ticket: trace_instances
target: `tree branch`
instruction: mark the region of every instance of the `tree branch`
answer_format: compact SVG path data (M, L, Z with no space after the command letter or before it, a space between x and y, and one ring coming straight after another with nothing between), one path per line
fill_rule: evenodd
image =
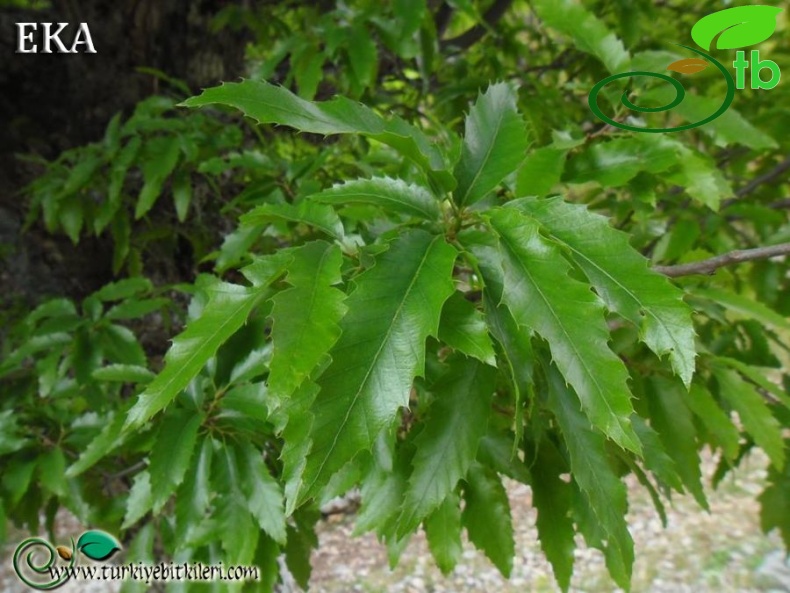
M483 23L476 25L459 36L446 40L440 42L441 49L444 50L451 46L461 50L465 49L473 45L478 41L498 22L511 6L514 0L497 0L494 3L483 16Z
M790 254L790 243L782 243L776 245L744 250L737 250L708 259L686 264L667 266L654 266L653 270L670 277L676 277L701 274L711 274L721 267L749 261L765 259Z
M721 207L725 208L730 205L739 201L739 199L747 195L762 185L770 182L781 176L786 171L790 170L790 155L769 171L755 178L734 192L736 197L723 202Z

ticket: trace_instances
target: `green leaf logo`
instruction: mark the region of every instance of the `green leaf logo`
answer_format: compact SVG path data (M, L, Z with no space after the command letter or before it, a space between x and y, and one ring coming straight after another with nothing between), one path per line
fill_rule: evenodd
M744 47L761 43L770 37L776 29L776 17L783 9L772 6L762 5L751 5L731 8L716 12L706 16L698 21L692 29L691 34L695 43L707 50L711 50L711 45L717 34L721 33L716 45L717 49L731 49Z
M95 530L84 532L77 541L77 549L90 558L97 561L103 561L107 559L120 549L120 543L110 535L104 532Z

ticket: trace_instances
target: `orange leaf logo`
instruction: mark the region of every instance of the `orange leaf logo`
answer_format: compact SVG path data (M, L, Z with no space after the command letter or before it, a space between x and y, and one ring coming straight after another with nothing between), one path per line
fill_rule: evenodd
M701 71L708 67L709 64L706 60L698 58L689 58L676 61L670 64L667 68L667 70L678 72L684 74L693 74Z

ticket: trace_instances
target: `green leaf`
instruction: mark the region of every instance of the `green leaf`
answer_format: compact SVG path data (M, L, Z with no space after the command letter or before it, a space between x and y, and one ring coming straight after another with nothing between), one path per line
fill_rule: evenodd
M624 448L640 453L640 444L629 422L633 410L627 385L628 373L622 362L607 346L609 333L605 323L602 304L586 285L569 276L570 266L555 245L540 236L537 223L513 208L491 210L492 229L499 235L501 264L504 271L503 303L508 307L517 323L524 328L535 331L547 340L554 360L565 378L578 393L584 410L594 425Z
M98 381L133 383L149 383L156 375L144 367L132 365L112 364L93 371L91 376Z
M465 205L474 203L496 188L506 177L518 169L525 158L529 142L527 127L516 106L517 95L513 87L506 83L499 83L490 86L485 93L479 96L466 119L464 140L460 159L454 172L458 185L455 191L455 199L458 204Z
M272 335L273 348L268 385L271 394L277 398L287 397L302 383L322 360L340 335L339 323L347 310L343 303L346 294L333 287L342 281L340 270L342 258L339 248L324 242L317 241L305 245L293 251L286 280L292 287L274 296L271 316L273 320Z
M132 331L124 326L113 324L104 328L104 331L100 334L99 341L104 352L105 357L109 362L139 366L143 367L147 366L147 360L145 352Z
M177 164L180 149L178 136L157 136L149 140L143 148L143 152L140 158L140 167L142 171L144 183L139 196L135 211L135 219L139 219L149 211L161 193L165 181Z
M378 56L377 47L364 25L360 24L355 24L349 33L347 50L351 69L352 78L357 94L361 94L364 89L375 82L375 77L378 64Z
M358 179L339 184L321 192L310 196L310 200L332 204L370 204L392 212L434 221L438 220L440 216L439 201L429 190L421 186L398 179L386 177L377 177L370 179Z
M641 416L635 414L632 418L632 423L639 437L643 447L644 466L666 485L681 493L683 492L683 484L674 461L666 452L659 436Z
M379 256L374 267L358 277L356 290L346 300L348 311L341 324L342 334L330 353L333 361L317 381L321 389L312 409L315 420L311 432L313 447L307 459L301 500L308 498L360 450L370 448L380 432L394 420L399 407L407 406L413 378L423 372L426 337L437 335L442 305L453 291L452 272L457 252L440 237L416 230L401 235L390 245L390 249Z
M259 537L259 524L252 516L248 508L248 502L240 490L241 480L235 447L227 446L220 446L215 461L216 472L212 476L214 490L220 494L222 502L216 514L219 528L218 535L226 559L231 563L239 565L249 565L254 557Z
M438 507L464 477L475 459L480 441L487 432L496 375L494 368L459 356L451 362L447 371L432 389L436 398L430 408L422 430L414 441L416 451L412 460L413 469L405 495L397 535L404 536L417 528L422 520Z
M579 402L555 367L546 368L548 384L548 407L556 417L569 453L572 478L587 498L590 506L606 536L607 548L612 559L607 554L607 563L614 577L618 572L611 570L612 565L623 568L626 579L630 579L634 558L633 541L627 527L625 516L627 511L627 491L625 485L612 468L603 435L595 429L580 410ZM622 588L628 588L624 583L618 582Z
M151 451L149 470L151 477L151 486L153 497L153 510L158 513L183 480L189 465L190 460L197 441L198 431L204 418L193 411L180 410L165 416L159 428L156 439Z
M475 463L469 470L464 489L465 506L462 515L462 521L467 530L470 541L492 561L505 578L509 578L512 569L515 547L509 503L506 492L498 475L489 469Z
M306 224L315 228L329 236L340 240L344 234L342 223L332 207L316 203L309 200L303 200L296 204L262 204L241 216L240 221L243 225L260 225L273 220L281 220Z
M150 474L148 471L142 471L135 476L126 503L126 511L121 528L125 530L136 523L151 510L153 503L153 497L151 489Z
M659 377L652 377L646 384L647 395L650 412L651 425L659 435L665 450L675 462L679 474L685 486L703 508L709 509L701 481L700 459L698 453L697 436L690 411L686 403L687 394L680 384L675 381Z
M783 471L773 466L768 467L768 478L766 487L759 497L761 508L760 517L762 530L767 533L776 528L779 532L786 547L790 547L790 464L786 464Z
M454 185L441 152L420 132L401 119L395 118L387 121L365 106L341 96L326 102L310 102L300 98L284 88L261 81L247 80L240 83L226 83L221 86L204 90L201 95L184 101L181 106L198 107L213 104L231 105L261 123L288 125L301 131L327 135L357 133L370 137L390 146L419 165L442 187L448 192Z
M189 207L192 197L192 190L191 177L188 171L184 170L176 173L173 180L172 190L177 216L179 222L184 222L187 216Z
M630 60L630 56L619 39L607 29L606 25L576 0L535 0L532 5L540 19L548 26L570 37L577 48L596 57L602 62L609 72L613 74L624 71L627 67Z
M757 128L744 118L742 114L733 107L729 107L722 115L700 128L703 133L715 139L717 145L722 146L740 144L755 149L777 148L778 144L770 135ZM701 121L717 111L721 105L721 98L712 98L686 93L684 100L671 111L689 122ZM665 105L672 101L675 95L671 85L662 85L650 90L642 92L640 98L640 103L649 104Z
M192 458L191 466L177 494L175 509L177 538L181 541L187 540L192 532L203 522L211 500L212 491L209 479L211 468L213 449L211 438L202 437L199 445L195 446L197 453Z
M695 365L694 331L691 319L691 310L682 300L683 292L672 285L666 277L648 269L648 260L630 246L627 235L611 227L605 218L588 211L585 206L569 204L559 197L543 200L520 200L513 205L540 222L551 237L565 245L575 261L585 273L609 309L617 312L638 327L640 339L658 356L669 355L673 368L687 386L691 383Z
M439 329L439 339L452 348L465 355L475 358L488 365L495 366L496 360L493 345L483 316L473 303L466 299L463 293L457 291L444 303Z
M121 549L120 543L112 536L102 531L92 530L84 533L80 536L76 544L76 548L91 559L97 561L105 561L117 551Z
M776 371L773 369L764 369L748 365L729 357L716 357L716 363L721 363L735 369L742 374L748 379L777 398L784 406L790 409L790 395L774 382L770 380L770 373Z
M238 443L236 457L238 462L240 482L239 486L247 501L248 509L257 520L261 528L277 542L281 544L286 544L286 525L283 504L283 493L278 483L270 474L264 462L262 453L248 443Z
M214 355L220 346L244 324L251 311L260 301L263 295L261 291L221 282L208 289L209 300L200 317L190 323L184 331L174 339L171 347L165 357L166 365L164 369L139 397L134 406L130 409L124 427L124 431L138 428L171 402L188 384L198 373L210 357Z
M22 437L22 427L18 424L19 417L12 408L11 409L0 412L0 455L4 456L17 451L23 448L29 443L28 439Z
M79 457L67 470L65 475L68 479L76 477L91 467L122 444L126 437L120 433L126 416L122 409L111 414L103 420L103 428L95 438L84 448Z
M696 200L715 211L719 208L722 201L733 197L735 193L721 170L711 158L700 153L689 149L685 147L681 147L678 165L679 171L666 177L671 181L685 187L687 193Z
M428 516L424 523L424 527L429 548L438 566L444 575L448 575L455 568L462 555L461 526L461 513L459 497L453 491L444 500L439 507Z
M564 481L561 477L565 463L556 447L546 439L540 445L531 467L532 479L532 502L538 513L536 524L542 549L552 566L556 580L563 591L568 591L573 570L575 544L574 540L575 532L572 519L570 515L572 490L570 483Z
M740 435L738 430L731 420L714 399L709 390L701 385L694 383L685 399L689 408L722 448L724 456L732 462L736 459L740 450Z
M549 193L560 181L565 167L568 150L556 148L552 146L546 146L530 152L520 169L518 173L516 184L516 196L543 196Z
M66 233L74 245L78 245L81 230L82 230L84 219L84 210L85 206L79 196L69 196L63 200L58 213L60 223Z
M777 23L777 16L783 9L772 6L762 5L752 5L735 7L722 10L706 15L693 26L691 32L692 39L702 48L709 50L715 37L721 33L716 44L716 49L734 49L757 44L766 40L774 33Z
M755 300L722 289L712 288L695 288L691 289L692 293L720 304L733 312L780 330L790 331L790 320L774 311L765 305Z
M757 445L763 449L775 467L779 469L783 468L785 463L785 449L782 434L782 427L772 413L762 396L752 384L745 381L733 370L716 366L712 371L718 383L719 393L733 408L737 413L745 429L754 440Z
M66 482L64 476L66 467L66 463L63 451L59 448L53 448L48 451L39 458L38 465L38 472L41 483L48 491L60 497L66 497Z
M598 142L590 146L568 161L564 180L573 183L582 183L594 181L605 187L621 187L641 172L657 173L668 169L678 162L679 145L656 134L638 134L632 137L615 139L605 142Z
M94 222L94 229L97 234L104 230L116 215L121 205L121 195L128 171L138 154L142 142L140 136L133 136L113 159L110 171L106 203L100 207Z
M154 286L148 278L140 277L135 277L121 280L104 285L103 287L92 295L101 301L118 301L130 298L139 294L151 291Z

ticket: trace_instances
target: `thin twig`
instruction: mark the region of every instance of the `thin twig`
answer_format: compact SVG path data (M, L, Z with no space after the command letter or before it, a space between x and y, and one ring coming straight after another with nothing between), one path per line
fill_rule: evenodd
M721 267L756 260L766 259L790 254L790 243L782 243L776 245L744 250L737 250L704 260L685 264L666 266L654 266L653 270L670 277L676 277L700 274L711 274Z

